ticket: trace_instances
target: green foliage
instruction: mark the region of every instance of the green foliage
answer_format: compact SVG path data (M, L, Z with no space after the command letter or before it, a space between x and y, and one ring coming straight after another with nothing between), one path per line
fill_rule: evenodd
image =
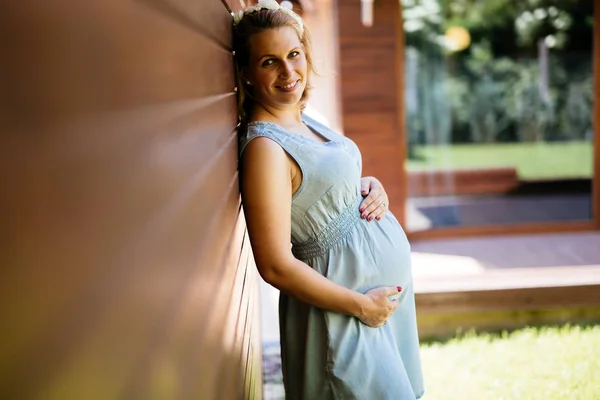
M571 136L582 137L591 140L592 136L592 121L590 117L592 113L593 103L593 82L591 74L578 81L573 83L568 86L565 101L565 105L561 113L561 121L568 130L574 134Z
M418 144L461 143L468 142L487 143L507 141L539 142L590 139L592 123L592 24L589 19L594 8L589 0L402 0L408 62L415 64L406 70L408 83L416 85L407 99L407 108L410 155L414 155L413 147ZM463 26L471 33L471 46L462 52L452 52L445 46L444 31L451 26Z

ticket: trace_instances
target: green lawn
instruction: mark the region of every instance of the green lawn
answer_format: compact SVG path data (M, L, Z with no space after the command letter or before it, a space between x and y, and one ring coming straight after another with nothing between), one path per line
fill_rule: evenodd
M407 167L409 171L466 169L473 168L502 167L517 167L519 179L572 178L591 177L593 168L593 144L589 141L579 141L575 142L521 143L466 144L443 146L417 146L415 150L416 160L408 160Z
M422 344L421 349L425 381L426 394L422 400L562 400L566 399L581 400L600 400L600 325L589 327L570 326L546 328L527 328L511 333L496 334L468 334L444 343Z

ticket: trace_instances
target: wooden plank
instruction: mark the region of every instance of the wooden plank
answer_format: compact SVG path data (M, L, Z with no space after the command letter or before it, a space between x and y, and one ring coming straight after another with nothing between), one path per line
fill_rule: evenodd
M587 323L596 321L600 316L600 265L583 266L543 267L490 270L470 274L423 276L415 278L416 304L420 337L424 339L433 337L440 338L453 336L457 331L466 331L472 329L487 331L518 328L527 325L544 324Z
M253 335L258 335L259 333L253 330L261 328L258 320L253 312L254 306L258 301L257 289L255 284L258 277L254 265L253 260L250 256L251 252L247 235L245 241L247 242L246 251L246 255L239 260L244 263L243 267L238 269L235 279L235 301L230 302L230 307L227 313L227 328L224 334L229 352L239 366L242 371L247 369L249 365L256 365L257 360L252 358L261 353L250 353L250 347L253 340ZM224 380L228 378L228 370L222 368L220 372ZM243 380L245 389L248 389L245 385L248 379L247 375ZM231 395L226 397L226 392L220 394L224 397L229 398L235 398ZM256 376L260 376L258 372L253 372ZM249 397L247 392L245 398Z
M138 106L233 93L232 55L213 41L164 14L139 3L113 0L104 2L80 2L72 0L63 0L52 4L41 1L35 8L19 2L10 2L3 25L8 34L2 40L5 48L12 48L11 55L4 63L5 80L9 86L4 94L19 93L19 97L8 99L17 109L19 113L8 117L27 116L30 121L46 122L48 118L55 119L118 110L131 110ZM22 29L21 24L37 24L35 29ZM225 12L219 20L225 23L229 17Z
M391 0L378 1L374 3L374 26L364 28L360 22L360 0L337 2L338 10L338 26L340 49L340 58L342 110L344 133L358 144L363 156L363 175L373 175L382 181L390 198L391 209L401 221L404 214L404 191L401 173L403 167L402 148L399 142L403 140L398 112L402 94L398 85L398 70L404 57L397 52L404 52L398 43L397 28L399 21L399 2Z
M338 74L340 61L338 57L339 46L336 22L336 5L334 0L319 0L318 3L311 0L303 0L297 4L307 8L303 16L304 23L309 30L312 40L313 59L317 73L311 77L311 83L313 87L310 98L308 112L312 109L316 110L327 122L330 128L342 134L341 123L341 102L339 92L339 83Z
M361 23L360 14L361 5L359 0L347 0L338 2L338 9L341 19L347 26L342 27L344 35L340 35L340 44L346 39L351 40L355 38L392 38L395 33L395 26L387 24L389 20L394 17L393 13L398 11L397 3L390 1L378 1L373 3L373 26L369 27L363 27Z
M400 162L402 166L398 173L398 208L401 210L398 217L399 222L404 225L406 221L406 203L408 196L408 181L406 165L406 161L408 157L408 139L406 117L406 87L405 80L406 76L405 69L405 55L406 51L405 47L404 24L403 17L402 2L398 2L400 8L396 13L395 27L396 43L396 64L398 78L397 83L398 106L397 107L398 129L398 137Z
M198 263L188 270L187 278L173 289L171 304L166 322L162 326L163 331L160 339L148 346L148 356L140 361L137 379L129 385L128 398L138 396L150 399L154 393L165 393L158 385L161 381L161 365L171 364L173 373L177 380L177 392L182 398L195 397L196 393L200 393L207 398L219 398L221 383L214 374L214 365L227 354L219 333L223 328L223 315L216 315L221 305L230 299L217 296L219 289L228 283L226 273L232 265L227 265L228 259L225 255L231 247L238 248L236 241L241 238L234 234L237 228L236 216L239 205L239 196L235 189L222 197L230 199L223 202L222 207L216 208L212 221L197 225L202 230L210 228L212 235L211 243L202 243L190 249L189 257L200 253ZM235 388L237 365L230 361L227 365L229 372L229 381ZM147 314L150 321L154 312L150 310L139 314ZM166 245L175 246L165 238ZM169 277L165 271L164 280L168 281ZM190 232L192 240L198 235ZM187 266L182 265L179 269L183 269Z
M363 155L363 176L375 176L380 180L386 189L389 199L389 205L390 209L397 218L403 214L403 210L400 203L400 187L396 184L398 176L397 171L401 166L399 162L399 146L386 145L383 143L373 142L360 147Z
M152 365L148 360L164 361L171 358L159 351L166 346L157 342L162 328L169 325L168 339L189 333L171 319L190 307L183 299L188 287L198 284L205 288L205 297L191 308L200 315L206 314L201 306L208 304L211 290L220 281L211 278L219 264L211 264L215 258L209 255L219 253L217 242L199 247L207 258L198 260L199 238L210 236L220 240L224 236L215 228L206 233L205 215L214 216L218 227L226 227L227 223L217 208L203 210L201 206L206 191L200 186L193 195L175 196L158 210L154 201L164 199L158 192L146 197L147 191L137 191L131 183L145 184L140 175L124 174L122 182L130 185L129 190L116 202L100 202L89 215L90 203L85 201L79 211L71 207L69 216L61 224L59 220L46 220L53 229L40 232L28 239L25 235L35 234L30 230L24 231L13 250L20 259L19 270L12 270L12 277L33 290L24 293L17 287L4 291L3 299L10 304L29 304L20 308L21 313L32 317L36 309L64 311L53 315L45 313L31 321L21 316L19 324L13 322L15 336L5 331L6 346L4 350L13 352L19 342L23 346L18 355L20 368L12 364L11 373L23 378L32 372L29 366L33 362L40 368L38 378L43 383L42 373L60 374L60 379L51 384L50 392L78 389L74 381L101 373L96 368L97 360L108 358L120 365L102 373L102 394L115 394L130 379L129 374L144 375L144 370L136 370L136 365ZM36 271L36 259L22 257L31 248L37 248L35 255L44 257L48 270ZM53 329L40 338L38 325L41 317ZM13 390L31 390L32 386L18 385L19 379L15 376ZM60 285L46 287L56 274L63 277ZM93 343L93 351L82 352L83 340ZM237 186L233 180L231 198L238 201ZM194 340L200 340L200 334L207 326L198 325ZM160 187L159 173L147 175ZM78 330L71 331L70 318L77 322ZM39 360L40 348L44 348L47 360ZM203 267L193 280L188 279L199 266ZM130 340L118 339L123 331ZM65 253L66 243L75 248ZM19 228L14 222L11 218L8 226ZM43 216L34 214L31 223ZM183 346L184 340L174 340L179 346ZM225 215L235 215L236 207ZM139 357L148 361L138 364ZM49 201L45 195L41 201Z
M420 294L437 293L470 292L511 289L530 289L595 285L600 286L600 263L599 265L579 266L545 267L496 269L485 270L479 273L452 275L440 274L436 276L415 277L415 292ZM600 301L600 290L597 297ZM560 303L563 299L557 299Z
M510 235L533 234L546 234L570 232L579 232L595 230L597 225L592 221L582 221L584 222L534 223L510 224L488 226L458 227L441 228L429 230L407 232L408 240L422 240L446 238L455 238L477 236Z
M420 294L416 295L417 308L421 314L428 313L451 313L481 311L501 310L537 309L600 306L600 285L585 285L581 286L567 286L547 288L543 287L536 287L516 289L485 290Z
M231 24L232 20L227 7L223 7L228 3L217 1L205 1L173 0L138 0L167 17L176 21L180 25L201 33L225 48L229 49L231 40Z
M220 290L220 297L227 296L231 299L223 309L215 310L215 314L223 316L225 320L217 319L222 325L220 331L220 340L224 346L223 354L233 358L240 367L240 371L249 371L250 376L246 375L243 380L246 384L250 378L253 388L259 388L257 393L246 393L245 398L260 398L261 378L261 351L254 348L250 354L249 346L253 343L261 344L259 316L256 311L259 304L257 283L258 275L252 256L249 238L247 234L243 212L240 212L239 226L245 229L237 234L243 233L243 243L241 252L232 252L231 257L239 256L236 261L237 266L234 270L230 270L225 280L229 283ZM219 380L231 380L231 371L223 365L216 369L219 373ZM225 388L221 388L219 394L223 398L236 398L233 387L229 385ZM217 357L217 361L223 357ZM253 381L259 379L258 383Z
M560 325L569 324L589 324L596 323L600 318L600 307L579 307L575 308L557 308L541 310L515 310L436 314L418 314L418 323L419 337L423 340L433 339L442 340L453 337L458 333L474 330L484 332L490 332L517 329L527 326Z
M592 117L593 118L594 134L593 138L594 142L594 156L593 182L592 186L593 192L593 212L592 216L595 223L595 228L600 230L600 119L600 30L600 0L594 1L594 22L593 26L594 30L593 68L594 74L594 103L593 107L594 111Z
M507 193L517 188L519 184L518 176L516 168L486 168L484 169L439 171L416 171L407 173L408 185L408 191L411 196L461 195L468 194L492 194L496 193L503 194Z

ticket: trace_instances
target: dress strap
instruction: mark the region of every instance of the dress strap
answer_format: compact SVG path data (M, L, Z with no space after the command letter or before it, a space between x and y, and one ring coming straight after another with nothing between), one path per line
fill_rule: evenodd
M259 137L266 137L274 141L283 147L283 145L279 139L276 134L275 134L263 124L257 125L252 124L248 126L244 133L240 133L239 140L239 153L240 158L246 146L253 140Z

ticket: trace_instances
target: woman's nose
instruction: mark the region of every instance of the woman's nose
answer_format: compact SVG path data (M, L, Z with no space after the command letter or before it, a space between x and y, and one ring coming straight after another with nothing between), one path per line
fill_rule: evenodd
M289 77L292 75L293 71L293 66L291 62L290 61L286 61L282 63L282 67L281 74L283 77Z

